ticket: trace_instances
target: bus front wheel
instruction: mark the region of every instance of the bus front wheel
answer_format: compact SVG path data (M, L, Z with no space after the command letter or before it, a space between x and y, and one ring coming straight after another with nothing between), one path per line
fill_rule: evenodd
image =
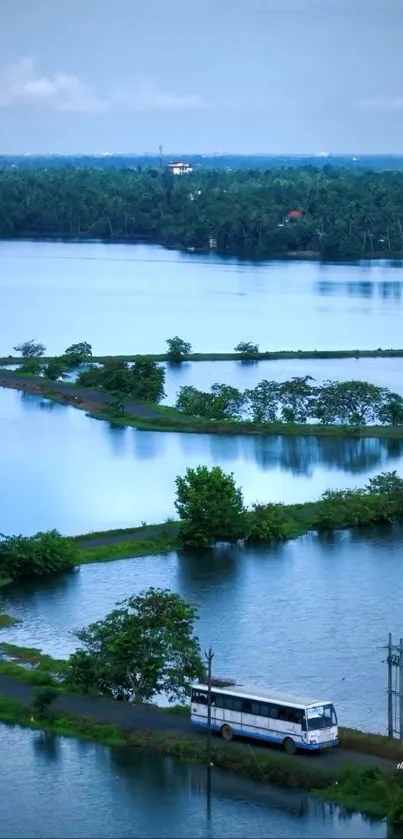
M227 741L231 741L233 738L233 731L230 725L223 725L221 729L221 735L223 739Z
M292 739L288 737L283 741L283 745L285 750L287 754L294 755L296 752L296 747L295 743Z

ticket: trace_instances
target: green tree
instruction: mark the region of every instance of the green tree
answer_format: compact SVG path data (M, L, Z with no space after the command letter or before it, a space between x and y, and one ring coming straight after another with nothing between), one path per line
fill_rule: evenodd
M40 718L45 718L49 713L50 706L57 696L57 689L52 688L51 688L38 692L31 703L31 708L32 714Z
M192 345L188 342L184 340L177 336L173 338L167 339L168 351L168 358L171 362L178 363L183 361L184 357L189 355L192 350Z
M212 546L218 541L235 542L245 535L245 509L241 489L236 486L233 474L225 474L220 467L209 468L205 466L194 468L188 468L184 476L176 478L176 494L175 507L181 520L180 533L181 544L186 548L203 548Z
M38 358L44 355L46 348L43 344L39 343L34 343L36 342L32 339L21 343L21 344L14 346L14 351L19 352L24 359L31 359Z
M66 349L64 353L66 360L71 367L77 367L82 364L91 362L92 357L92 348L90 343L84 341L73 344Z
M179 390L175 405L177 410L190 416L201 417L208 417L210 409L211 397L209 393L201 391L192 386L182 386Z
M101 620L75 633L82 646L69 657L69 675L71 681L85 691L97 690L101 694L112 696L119 695L138 703L151 701L155 696L163 692L172 700L183 700L188 693L192 680L203 676L204 670L202 663L198 639L194 634L194 626L197 616L196 609L184 601L181 596L168 590L152 588L126 600Z
M66 368L66 363L64 357L55 357L44 366L43 371L45 378L55 381L59 379L65 379L68 374Z
M278 419L278 410L280 395L280 387L279 383L273 381L263 380L253 389L250 389L245 392L245 402L249 413L250 413L252 421L257 423L274 422Z
M398 476L396 470L393 471L381 473L371 478L366 486L366 490L371 493L393 495L401 495L403 498L403 478Z
M279 397L282 406L281 411L282 420L289 423L304 423L311 415L312 406L314 394L314 390L310 383L314 379L310 376L294 377L290 380L281 383L279 389Z
M256 360L259 355L259 346L251 342L240 342L234 349L234 351L240 354L243 360Z
M148 402L159 403L165 395L164 389L165 377L165 369L153 360L138 356L135 360L130 371L130 375L132 384L130 394L135 399Z

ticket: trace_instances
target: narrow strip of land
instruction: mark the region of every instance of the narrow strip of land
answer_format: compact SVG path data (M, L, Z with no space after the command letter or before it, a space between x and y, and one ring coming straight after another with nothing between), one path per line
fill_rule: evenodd
M186 716L177 715L152 707L141 705L135 706L131 704L95 697L88 697L75 694L61 693L52 705L55 711L89 719L95 722L115 724L126 730L131 728L146 731L177 732L183 735L205 738L205 734L198 731ZM356 752L338 747L316 755L297 754L296 759L307 762L316 758L324 770L336 770L347 763L363 768L375 767L384 772L396 772L396 762L375 756ZM32 686L9 677L0 676L0 694L3 698L12 699L27 705L31 703L37 692ZM268 747L256 742L256 748L266 748Z
M387 358L403 358L403 349L383 349L318 350L295 350L259 351L249 359L238 352L209 352L201 353L193 352L182 356L181 362L249 361L303 360L316 359L320 360L333 359ZM103 363L114 360L125 362L133 362L138 358L150 359L159 362L171 362L170 356L166 353L136 353L138 354L121 355L123 354L93 356L91 360L96 363ZM21 357L7 356L0 358L0 366L21 364ZM54 360L54 356L42 356L40 362L47 363Z
M386 438L401 439L403 435L403 426L366 426L328 425L304 423L286 423L281 421L261 423L257 423L250 420L214 420L187 415L172 407L146 404L128 399L123 400L124 415L113 415L113 394L98 390L79 386L73 383L58 381L54 382L35 376L22 374L18 371L0 370L0 387L15 389L50 399L84 410L95 418L108 421L123 426L133 427L143 430L205 434L269 436L353 437Z

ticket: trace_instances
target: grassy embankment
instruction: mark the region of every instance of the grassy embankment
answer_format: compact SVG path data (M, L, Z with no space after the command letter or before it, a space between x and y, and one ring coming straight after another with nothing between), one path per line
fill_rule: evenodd
M84 394L82 388L70 382L53 382L44 378L30 374L20 374L16 372L16 378L9 374L1 382L0 386L11 388L42 395L43 397L62 404L68 404L85 411L91 418L109 422L115 426L132 427L143 430L190 433L238 435L356 437L383 438L403 438L403 426L359 426L285 423L281 422L257 423L250 421L236 421L232 420L220 421L188 416L172 407L151 403L135 403L127 401L124 415L116 415L107 405L113 402L113 396L102 391L86 388Z
M379 770L350 764L336 770L320 764L321 757L313 758L311 764L286 755L276 749L255 749L248 743L235 743L227 745L214 736L212 746L212 760L214 766L240 774L264 783L271 783L290 788L297 788L320 794L353 810L360 810L370 815L382 818L392 815L397 801L403 794L399 773L383 773ZM93 721L86 717L78 717L52 711L34 718L30 705L13 700L0 698L0 721L46 731L60 735L95 741L112 746L127 746L202 764L206 761L206 742L203 736L174 731L144 731ZM341 734L342 745L364 753L399 760L403 753L398 744L383 737L342 729ZM36 686L50 687L49 673L51 669L48 656L39 656L41 660L37 673L27 670L21 678ZM0 662L0 673L11 675L10 666ZM17 669L24 670L20 665L14 665L12 675L16 677ZM28 659L32 662L35 651L27 651ZM60 663L54 662L54 671L60 671ZM42 669L43 681L38 677ZM61 689L55 681L56 689Z
M251 362L260 361L324 359L375 358L384 358L403 357L403 349L383 349L379 348L370 350L355 349L347 350L299 350L265 351L258 352ZM182 362L236 361L249 364L248 360L243 359L240 353L231 352L225 353L191 353L183 356ZM103 363L114 360L131 362L138 358L145 358L160 362L170 362L169 356L165 353L155 354L140 353L127 355L108 355L92 356L92 362ZM17 364L21 364L21 357L16 357L10 356L0 357L0 366L5 366ZM55 356L44 356L40 359L45 363L53 360Z

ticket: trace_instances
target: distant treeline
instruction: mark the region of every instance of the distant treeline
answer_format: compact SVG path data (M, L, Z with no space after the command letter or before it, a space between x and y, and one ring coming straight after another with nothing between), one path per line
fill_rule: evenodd
M326 259L354 259L363 256L398 256L403 254L403 171L357 171L329 166L237 170L201 169L184 176L175 176L164 170L135 168L130 169L66 168L0 169L0 238L32 237L97 238L109 241L128 241L145 240L173 247L201 250L215 249L221 254L264 258L294 254L317 254Z

